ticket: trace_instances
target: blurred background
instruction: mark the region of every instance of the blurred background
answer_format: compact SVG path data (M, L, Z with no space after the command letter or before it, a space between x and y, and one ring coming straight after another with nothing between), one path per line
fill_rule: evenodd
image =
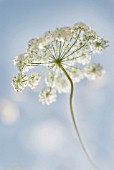
M92 170L91 166L83 152L77 137L75 133L70 114L68 103L69 95L65 94L58 95L57 102L49 106L43 106L38 100L39 87L35 90L25 89L22 94L14 92L11 83L12 77L17 74L17 69L14 67L13 62L14 57L24 52L26 48L28 40L43 35L45 31L53 30L57 27L66 26L72 26L77 22L83 22L90 26L102 37L110 41L110 47L107 49L100 55L93 56L93 61L100 63L106 69L107 73L102 80L92 82L84 80L75 86L74 107L80 129L80 131L86 146L97 164L101 170L114 170L114 69L114 22L114 0L68 0L16 0L0 0L0 170L83 170Z

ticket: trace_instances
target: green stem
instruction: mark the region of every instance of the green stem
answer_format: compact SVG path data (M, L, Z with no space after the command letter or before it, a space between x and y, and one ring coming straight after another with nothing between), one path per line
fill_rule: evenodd
M98 170L99 169L95 164L89 155L87 151L81 138L80 133L78 129L75 117L74 118L73 105L72 106L73 101L72 103L73 97L74 87L73 82L69 75L62 65L60 63L59 66L64 73L68 79L70 83L71 87L70 98L69 102L70 106L71 115L74 126L77 133L78 137L79 140L83 150L87 157L89 161L92 165L94 168Z

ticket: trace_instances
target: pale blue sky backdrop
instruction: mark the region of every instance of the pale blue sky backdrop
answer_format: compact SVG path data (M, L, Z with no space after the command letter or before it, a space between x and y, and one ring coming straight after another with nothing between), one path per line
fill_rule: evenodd
M44 0L0 0L0 71L0 170L83 170L92 170L91 166L83 152L76 136L70 115L68 103L68 95L64 94L58 95L57 102L50 106L43 106L38 100L38 95L40 87L33 91L27 89L20 94L14 93L11 83L12 77L17 74L17 69L14 67L13 62L14 57L22 53L26 50L27 42L32 38L38 37L43 35L45 31L53 30L57 27L68 26L72 26L77 22L83 22L90 26L103 38L109 40L110 47L104 51L101 55L96 55L92 60L98 63L101 63L108 73L105 76L101 81L91 82L85 80L76 85L75 84L74 106L77 117L80 130L86 145L95 161L101 170L114 170L114 88L114 0Z

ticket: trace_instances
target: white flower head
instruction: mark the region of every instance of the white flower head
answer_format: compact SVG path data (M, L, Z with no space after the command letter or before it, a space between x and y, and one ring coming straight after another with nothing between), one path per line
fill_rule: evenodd
M56 76L55 71L54 73L53 71L49 73L45 78L45 82L47 86L51 87L55 87L55 78Z
M55 80L55 87L58 91L59 93L64 92L65 93L69 93L70 91L70 84L68 80L65 76L58 76Z
M93 41L90 47L94 54L95 53L100 53L108 46L107 43L108 41L102 39L102 38L99 37Z
M77 55L77 62L83 65L90 63L91 59L91 57L90 53L88 49L84 49L84 50L78 52Z
M33 65L31 65L31 61L34 59L30 57L32 56L30 56L26 53L19 55L15 57L14 62L14 63L17 67L19 71L23 73L29 71L29 69L33 68Z
M56 90L50 87L48 87L44 89L39 95L39 100L42 104L46 104L49 105L54 102L56 101Z
M85 68L85 75L89 80L93 80L102 78L102 77L106 72L100 64L96 64L94 63Z
M69 74L71 78L72 78L73 82L80 82L80 80L84 78L85 74L84 76L84 70L83 70L80 68L76 67L72 67L71 69L70 67Z
M28 78L28 86L32 89L34 89L38 84L40 80L40 76L41 77L39 73L32 73Z
M70 27L64 27L62 28L58 28L55 30L54 37L56 40L63 42L68 39L70 39L72 35L72 31Z
M14 90L18 92L22 92L24 88L28 85L28 77L27 76L22 74L18 74L18 75L13 77L12 85L13 85Z
M19 72L18 76L13 78L13 86L15 90L21 92L27 85L32 89L38 85L40 78L44 76L45 81L47 88L42 91L39 96L40 100L43 104L49 104L56 100L56 91L60 93L64 92L66 93L70 92L71 87L70 87L72 80L73 83L78 82L85 77L92 80L97 78L104 74L104 70L101 66L96 64L88 65L91 61L92 57L92 53L100 53L108 46L108 42L96 34L90 27L83 23L78 23L71 27L66 27L58 28L54 31L49 31L45 33L43 37L36 38L29 40L26 52L22 54L15 58L14 62L17 67ZM43 72L41 69L39 73L34 73L29 76L25 76L25 72L27 72L31 69L36 67L45 68ZM45 75L45 71L47 72Z

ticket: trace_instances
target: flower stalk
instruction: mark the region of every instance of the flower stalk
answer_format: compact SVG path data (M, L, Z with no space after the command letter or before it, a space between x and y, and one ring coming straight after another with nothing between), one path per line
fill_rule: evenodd
M73 82L69 75L62 65L60 63L59 66L62 71L63 71L70 83L71 87L70 95L69 102L71 115L74 126L75 129L78 136L78 138L80 142L81 146L83 150L86 155L87 158L94 168L98 170L98 168L93 161L88 153L86 148L84 144L80 135L80 134L76 121L74 114L73 107L73 99L74 87Z

